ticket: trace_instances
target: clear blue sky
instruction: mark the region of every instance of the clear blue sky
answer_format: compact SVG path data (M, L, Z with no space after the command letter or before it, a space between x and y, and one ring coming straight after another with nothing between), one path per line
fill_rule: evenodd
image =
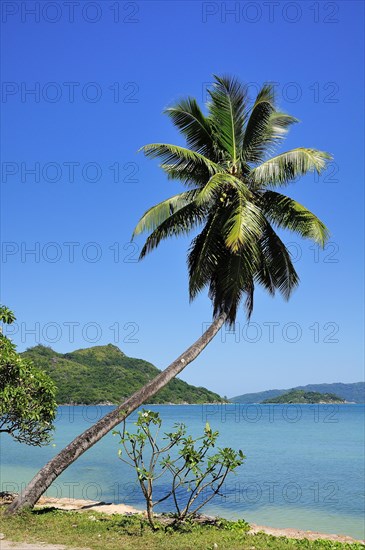
M363 379L363 88L363 41L364 5L362 1L330 2L127 2L105 1L80 3L55 2L3 2L3 75L2 226L1 301L13 309L17 316L14 339L21 351L39 341L61 352L114 342L128 355L148 359L162 369L201 334L203 324L211 319L211 305L205 293L189 306L187 287L186 254L189 239L168 241L141 263L135 262L142 239L135 246L128 244L137 219L149 206L179 191L179 184L167 181L156 163L135 152L146 142L181 142L179 137L161 110L180 96L193 95L203 102L212 74L232 74L251 84L252 92L265 81L277 82L279 106L303 121L293 128L284 147L305 146L328 150L336 161L318 182L311 174L287 188L287 192L319 215L331 229L331 243L323 253L290 233L284 237L296 259L301 285L288 303L258 291L250 328L241 312L238 318L239 326L235 335L222 333L181 377L189 382L208 387L228 396L271 388L334 381L353 382ZM38 13L30 13L38 3Z

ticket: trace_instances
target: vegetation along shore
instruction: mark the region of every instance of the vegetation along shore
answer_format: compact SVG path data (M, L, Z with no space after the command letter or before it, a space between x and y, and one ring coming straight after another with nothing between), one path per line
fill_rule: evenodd
M149 529L145 512L124 504L115 504L88 500L42 497L32 512L28 510L14 517L7 517L3 515L7 504L12 500L13 496L3 494L0 500L1 534L1 548L5 547L22 550L21 542L26 539L28 543L35 543L34 549L56 550L53 546L46 547L44 543L60 545L64 548L76 548L86 550L114 550L119 547L128 550L142 548L149 550L193 549L200 550L231 550L235 549L246 550L277 550L294 548L343 550L359 550L365 547L364 541L359 541L347 536L306 531L289 528L276 528L252 524L248 525L244 520L230 521L203 515L197 516L196 520L176 530L168 527L172 517L165 515L157 515L157 529L154 533Z

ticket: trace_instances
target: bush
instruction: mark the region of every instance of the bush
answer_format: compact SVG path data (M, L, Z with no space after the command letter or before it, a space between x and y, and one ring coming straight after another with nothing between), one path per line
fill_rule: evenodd
M0 330L0 432L9 433L15 440L31 445L40 446L46 444L50 441L53 424L56 414L56 404L55 397L56 387L49 377L42 371L36 368L31 361L23 359L17 353L14 345ZM0 321L11 324L15 319L11 311L4 307L0 307Z
M194 439L191 435L186 435L186 426L182 423L174 425L174 431L164 434L165 443L162 447L158 440L158 436L162 422L159 413L145 410L138 413L137 428L136 433L131 433L126 430L125 422L121 432L114 432L121 436L120 442L123 448L119 450L119 458L136 470L138 482L146 501L148 518L151 528L155 529L153 514L154 507L170 498L173 502L176 510L174 524L190 519L219 492L228 474L243 464L245 457L241 450L237 451L230 448L218 448L214 454L207 454L215 445L219 432L213 432L210 425L206 423L203 436ZM154 481L170 473L171 485L167 492L157 500L153 499ZM175 450L174 457L171 456L171 450ZM146 454L150 455L147 462Z

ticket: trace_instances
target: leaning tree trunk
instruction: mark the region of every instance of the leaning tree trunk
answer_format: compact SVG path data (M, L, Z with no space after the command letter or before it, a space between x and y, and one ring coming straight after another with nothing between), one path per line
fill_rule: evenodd
M226 314L221 314L195 343L191 346L163 371L115 409L103 417L91 427L78 436L66 447L46 464L36 475L22 492L8 507L7 513L12 514L19 511L25 507L32 507L60 474L79 457L130 414L166 385L200 354L221 328L226 319Z

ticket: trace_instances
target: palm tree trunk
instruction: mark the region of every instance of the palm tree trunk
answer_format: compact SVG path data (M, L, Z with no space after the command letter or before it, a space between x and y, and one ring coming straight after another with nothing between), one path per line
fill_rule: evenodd
M7 514L13 514L26 507L32 507L60 474L79 457L141 405L166 385L200 354L221 328L227 316L223 314L216 318L200 338L163 371L115 409L106 415L91 427L78 436L66 447L46 464L35 476L24 490L9 506L7 510Z

